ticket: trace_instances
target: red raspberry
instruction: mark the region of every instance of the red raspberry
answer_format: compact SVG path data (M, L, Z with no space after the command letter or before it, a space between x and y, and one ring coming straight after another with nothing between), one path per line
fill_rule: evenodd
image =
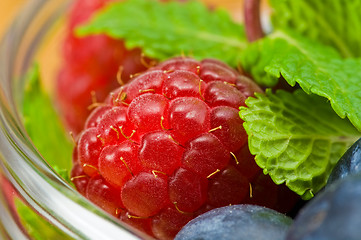
M128 81L131 75L145 70L146 69L141 62L141 52L139 49L127 50L124 45L123 41L112 39L104 35L98 35L78 38L74 33L75 28L86 21L98 10L113 0L77 0L73 4L68 16L68 22L62 50L63 58L63 62L58 77L56 85L56 93L60 111L68 128L76 134L83 128L84 123L90 112L87 107L92 104L92 92L95 92L97 101L103 101L108 93L117 86L116 76L121 65L124 69L121 76L123 81Z
M106 6L108 3L121 0L75 0L68 15L66 29L62 51L63 62L57 77L56 92L58 107L67 128L75 134L79 133L83 127L84 123L90 112L87 107L92 104L92 98L91 94L95 93L97 101L103 101L108 92L117 86L116 76L121 65L123 69L121 76L122 81L127 82L131 75L147 70L142 62L141 49L135 49L130 50L126 48L123 41L114 39L102 34L78 38L74 33L75 28L89 20L95 12ZM214 1L207 0L202 0L211 8L215 8ZM206 82L208 73L204 71L205 76L201 76ZM254 89L246 87L249 91L253 92ZM158 0L166 2L170 0ZM220 5L227 5L220 2ZM243 84L249 85L245 81ZM144 59L146 62L150 59Z
M262 180L263 174L254 162L253 156L248 152L247 137L237 111L248 96L261 89L251 81L223 63L212 59L207 59L200 62L189 58L173 58L149 70L111 93L103 106L98 107L90 116L79 138L74 163L73 177L76 187L99 206L128 223L160 239L172 239L183 225L199 214L212 208L249 201L262 204L268 201L262 197L272 197L270 207L277 205L277 186L271 182ZM264 194L258 190L263 188L259 184L271 189ZM254 194L254 201L249 195ZM82 171L77 168L82 165Z

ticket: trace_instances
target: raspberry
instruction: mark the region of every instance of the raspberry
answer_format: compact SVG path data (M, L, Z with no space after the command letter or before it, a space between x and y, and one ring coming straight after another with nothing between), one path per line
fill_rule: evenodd
M122 204L120 197L119 199L120 191L120 190L114 187L105 180L102 176L98 175L95 176L91 178L90 178L86 189L85 196L90 200L108 212L113 212L117 210Z
M68 16L67 28L62 50L63 63L59 72L56 87L57 102L61 113L68 128L76 135L83 127L84 123L90 112L87 107L92 104L92 91L96 94L96 99L102 102L110 90L117 86L116 76L121 65L124 69L120 78L125 82L129 80L131 74L137 73L146 69L141 62L141 52L139 49L127 50L124 45L123 41L112 39L104 35L98 35L78 38L74 33L75 28L86 21L98 10L113 0L77 0L73 4Z
M213 59L207 59L200 62L190 58L179 57L166 61L136 77L129 83L113 91L107 98L103 104L94 110L87 120L85 128L80 134L74 159L73 179L76 187L83 193L86 188L86 196L104 209L128 223L159 239L170 239L191 219L208 210L218 207L246 202L278 207L278 187L261 172L248 150L246 134L238 114L238 108L244 105L244 101L252 92L262 90L246 77L240 75L234 70L223 63Z
M193 212L199 209L207 199L207 188L208 182L207 180L189 170L182 168L178 168L172 175L169 180L169 197L172 203L177 203L177 207L183 211L188 212Z
M137 48L129 50L125 46L123 41L114 39L102 34L84 37L77 37L74 33L74 29L90 19L94 13L110 3L118 0L75 0L68 15L65 35L62 48L62 57L63 62L58 73L56 85L56 101L64 122L68 129L75 134L79 133L82 129L84 123L90 112L87 107L92 104L93 100L91 94L95 93L97 101L103 101L109 91L116 87L117 83L117 74L120 65L124 69L121 74L121 80L125 82L129 81L131 75L147 70L142 61L142 54L141 50ZM204 81L215 80L217 77L233 83L236 75L233 70L220 68L217 72L217 75L211 75L216 71L211 71L218 66L212 63L212 60L208 60L203 63L203 69L201 77ZM173 67L179 70L183 67L190 69L193 65L193 72L197 74L198 66L196 61L187 61L188 66L177 66L169 62L163 65L163 68L170 70L169 66ZM218 3L208 0L203 0L211 9L219 5L228 5L223 3ZM180 91L189 91L191 86L184 85ZM253 93L255 89L252 89L244 80L244 84L249 91ZM167 97L173 97L171 93L165 92ZM146 62L151 60L145 57ZM170 0L159 0L165 2Z

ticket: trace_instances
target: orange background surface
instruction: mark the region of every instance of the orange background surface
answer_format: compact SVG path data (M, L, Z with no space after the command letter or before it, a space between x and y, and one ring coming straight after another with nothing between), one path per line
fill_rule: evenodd
M0 36L2 36L10 24L13 18L18 14L20 10L23 6L25 4L29 1L27 0L0 0ZM218 6L221 5L226 8L230 10L235 10L236 8L238 12L242 7L243 1L239 0L203 0L209 4ZM242 16L237 14L239 16L234 16L235 19L240 20L241 20Z
M3 36L4 33L9 26L14 17L15 17L24 4L28 1L24 0L0 0L0 36Z

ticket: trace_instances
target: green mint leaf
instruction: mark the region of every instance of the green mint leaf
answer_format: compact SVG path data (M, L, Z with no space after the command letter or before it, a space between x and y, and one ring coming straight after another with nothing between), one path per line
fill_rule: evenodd
M349 0L345 1L337 0L325 0L321 1L309 0L281 0L271 0L271 5L273 9L272 22L275 29L283 29L290 28L307 37L321 42L334 47L345 57L361 57L360 33L361 31L361 15L359 10L361 9L361 0Z
M57 173L61 175L65 169L71 169L71 162L73 145L62 124L54 108L50 97L42 88L40 80L39 68L36 64L28 73L26 81L27 81L23 101L23 121L27 132L34 144L40 153L55 170L61 170Z
M222 60L233 66L238 64L239 52L243 50L247 44L243 26L232 21L229 15L226 11L218 10L210 11L202 3L195 1L184 2L174 1L163 3L157 0L129 0L114 3L109 6L98 14L88 25L80 27L77 31L79 35L83 36L102 33L118 39L124 39L128 48L141 47L147 56L162 60L183 54L192 56L198 60L211 57Z
M61 169L57 166L53 166L54 170L67 182L72 185L73 185L73 181L72 183L70 175L71 167L67 169Z
M256 163L269 174L275 183L280 184L285 182L289 188L306 199L310 198L324 186L333 167L342 155L361 135L350 123L347 119L342 119L337 116L325 99L316 95L309 95L300 89L292 93L280 90L273 94L270 89L264 94L256 94L256 98L249 97L246 101L247 107L242 107L240 111L241 118L245 121L244 126L249 137L249 145L251 153L255 155Z
M293 87L297 82L303 90L308 93L313 93L328 99L335 112L342 118L348 117L354 126L361 131L361 59L343 59L333 48L324 46L318 43L290 32L276 31L265 38L253 44L243 53L242 64L246 71L249 71L258 83L268 86L274 86L281 76Z
M45 240L54 239L65 240L72 239L62 231L54 226L40 216L32 209L22 202L19 198L15 197L14 202L20 220L27 233L32 239L37 240Z

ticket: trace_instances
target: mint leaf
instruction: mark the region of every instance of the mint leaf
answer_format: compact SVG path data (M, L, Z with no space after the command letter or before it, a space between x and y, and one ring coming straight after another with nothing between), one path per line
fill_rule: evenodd
M242 59L243 66L255 79L259 83L268 86L274 86L281 75L293 87L297 82L303 90L308 93L313 93L328 99L335 112L342 118L348 117L354 126L361 131L361 59L342 59L338 53L333 49L307 39L291 32L276 31L265 38L251 45L244 53Z
M53 166L54 170L67 182L72 185L73 185L73 181L72 183L70 175L71 168L65 169L60 169L59 167L55 166Z
M40 80L40 75L38 65L35 65L29 72L26 80L27 82L24 95L23 104L23 121L27 132L34 144L40 153L55 170L59 170L58 173L63 175L64 169L71 169L71 162L73 145L66 133L64 128L54 108L50 97L42 88Z
M199 60L205 58L217 58L224 61L233 66L238 64L239 52L245 48L246 42L243 26L233 22L226 11L216 10L212 12L199 2L195 1L191 1L182 3L178 1L173 1L166 3L162 3L156 0L129 0L114 3L99 13L89 24L78 29L77 32L82 36L104 33L114 38L125 39L125 43L128 48L141 47L147 56L162 60L183 54L190 55Z
M280 90L274 93L269 90L264 94L256 94L256 98L247 98L246 103L248 108L242 107L240 111L241 118L245 121L244 126L249 137L249 145L251 153L255 155L256 163L269 174L275 183L280 184L285 182L289 188L306 199L310 198L324 186L333 167L342 155L361 135L347 120L338 117L325 99L315 95L309 95L301 90L297 90L293 93Z
M62 239L66 240L67 239L72 239L62 231L54 226L40 216L18 198L14 198L14 203L20 220L27 233L31 238L35 240Z
M345 57L361 57L360 33L361 31L361 15L359 11L361 8L361 0L350 0L346 1L336 0L325 0L321 1L309 0L300 0L296 1L292 0L271 0L271 5L273 9L272 22L275 29L285 29L290 28L296 31L302 35L312 39L334 47Z

